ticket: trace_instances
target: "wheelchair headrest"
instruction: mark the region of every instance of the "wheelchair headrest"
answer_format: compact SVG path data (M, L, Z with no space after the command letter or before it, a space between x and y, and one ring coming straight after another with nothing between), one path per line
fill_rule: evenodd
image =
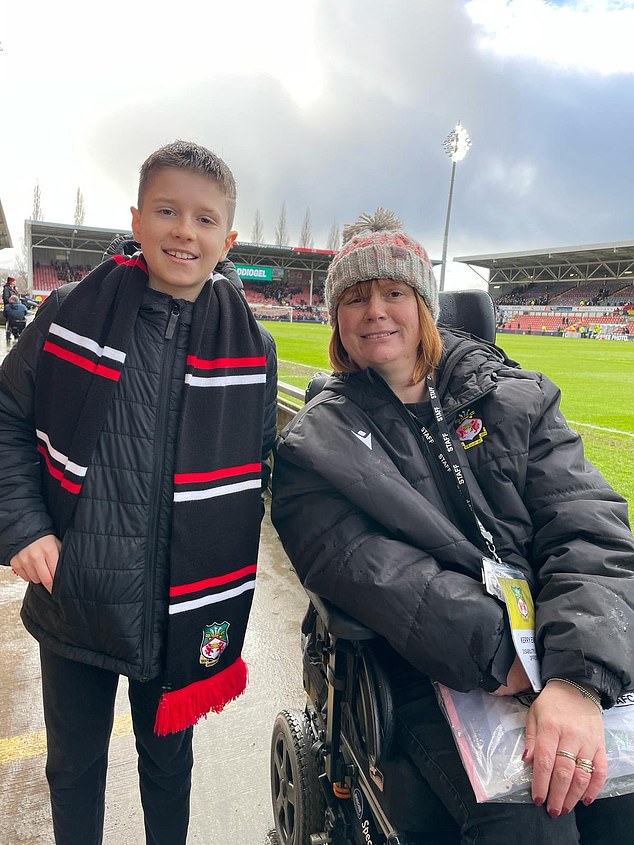
M455 291L444 291L439 294L440 315L438 321L438 325L446 328L460 330L476 336L490 343L495 343L496 332L495 312L493 302L488 292L478 289Z

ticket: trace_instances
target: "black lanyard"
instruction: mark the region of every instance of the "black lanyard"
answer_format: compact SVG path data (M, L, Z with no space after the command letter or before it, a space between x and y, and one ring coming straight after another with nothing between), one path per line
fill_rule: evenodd
M492 534L484 528L476 513L468 487L460 452L452 441L433 377L429 374L426 379L429 398L439 435L437 439L429 429L418 421L425 444L431 457L441 466L445 473L452 476L454 484L449 486L453 498L460 503L461 509L467 511L471 520L475 523L479 535L484 541L487 551L496 561L500 560L495 547Z

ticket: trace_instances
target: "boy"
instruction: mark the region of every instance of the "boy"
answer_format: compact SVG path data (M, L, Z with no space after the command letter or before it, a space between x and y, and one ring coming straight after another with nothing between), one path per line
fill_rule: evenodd
M261 467L275 437L276 363L272 337L258 328L242 295L214 268L224 260L237 234L232 229L236 193L234 178L223 160L196 144L177 141L153 153L141 167L137 208L131 208L134 236L143 251L133 256L115 255L80 281L53 291L0 370L0 544L1 560L29 583L22 608L23 623L39 642L48 748L47 771L57 845L97 845L102 841L107 754L119 674L128 676L147 842L157 845L185 844L189 815L193 723L241 694L246 684L246 668L240 654L254 587L261 509Z

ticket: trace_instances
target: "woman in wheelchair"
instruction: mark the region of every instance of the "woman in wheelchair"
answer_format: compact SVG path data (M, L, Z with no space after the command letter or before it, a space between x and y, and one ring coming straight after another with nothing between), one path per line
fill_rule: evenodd
M545 375L521 369L496 346L461 332L438 327L438 291L427 252L403 231L391 213L380 210L344 230L344 245L331 264L324 289L333 329L329 354L335 374L280 435L275 463L272 517L290 559L304 586L380 635L392 686L396 742L423 775L422 788L433 791L455 821L455 842L483 845L561 845L630 842L634 825L634 795L596 800L606 778L607 767L602 712L634 684L634 545L625 502L585 458L579 436L569 428L559 409L559 390ZM477 803L430 681L437 681L459 692L481 688L493 696L512 695L531 688L528 674L517 655L504 605L483 586L483 570L503 562L520 569L534 598L538 693L527 714L524 760L532 766L532 803Z
M6 328L6 340L9 341L13 338L17 339L25 329L26 325L27 308L20 300L17 295L12 294L4 307L5 322Z

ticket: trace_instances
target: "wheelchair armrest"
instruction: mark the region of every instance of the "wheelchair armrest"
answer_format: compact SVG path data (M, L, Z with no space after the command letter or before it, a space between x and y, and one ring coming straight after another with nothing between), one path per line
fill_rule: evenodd
M338 638L349 640L367 640L375 638L377 634L358 621L343 612L326 599L325 599L307 590L306 591L311 602L330 634Z

